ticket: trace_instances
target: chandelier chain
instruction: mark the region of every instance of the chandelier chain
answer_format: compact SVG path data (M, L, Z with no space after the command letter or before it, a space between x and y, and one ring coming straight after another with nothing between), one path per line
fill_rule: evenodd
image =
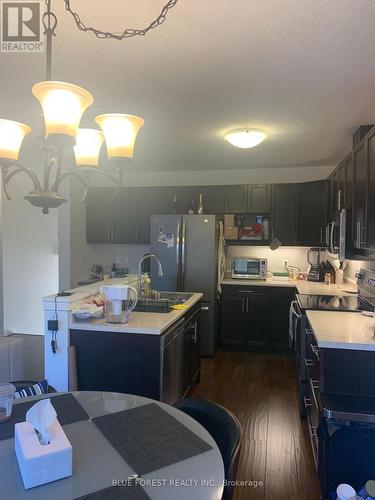
M51 0L45 0L46 7L46 11L43 15L42 17L42 21L44 29L44 34L50 34L54 36L56 36L55 32L57 25L57 18L55 14L51 11Z
M161 12L157 18L149 24L146 28L142 29L135 29L129 28L124 30L121 34L117 34L100 30L96 28L86 26L80 17L78 13L72 10L70 0L64 0L66 10L72 15L79 30L86 32L90 32L94 33L97 38L110 38L120 40L136 36L143 36L147 34L150 30L159 26L164 22L170 9L172 9L176 4L178 0L169 0L164 6ZM49 2L52 0L47 0L45 1Z

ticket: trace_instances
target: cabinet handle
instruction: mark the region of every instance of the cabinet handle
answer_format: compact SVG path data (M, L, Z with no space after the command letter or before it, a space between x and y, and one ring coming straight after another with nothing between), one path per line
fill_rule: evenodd
M337 205L337 209L340 213L341 207L341 190L338 190Z
M136 238L138 242L139 239L139 224L137 224L137 233Z
M313 360L309 359L310 358L305 358L305 365L306 367L310 367L314 366L314 364Z
M313 353L317 358L319 361L319 350L315 345L311 344L311 349Z
M250 290L237 290L237 293L246 294L250 294L255 292L251 290Z
M241 313L244 313L244 299L242 296L241 301Z
M320 380L310 379L311 381L311 385L314 390L319 390L319 381Z
M250 298L246 297L246 312L249 313L249 299Z
M201 306L201 311L209 311L209 306Z
M112 226L111 231L111 240L113 241L115 239L114 236L114 229Z
M320 230L320 242L323 243L323 227L321 227Z
M311 399L304 396L304 404L305 408L308 408L312 406Z

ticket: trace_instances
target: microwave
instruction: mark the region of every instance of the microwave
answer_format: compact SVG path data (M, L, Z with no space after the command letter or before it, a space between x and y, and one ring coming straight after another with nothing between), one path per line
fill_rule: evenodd
M265 280L267 276L267 259L263 258L241 257L233 257L232 260L232 272L231 274L232 278L252 279L259 280Z

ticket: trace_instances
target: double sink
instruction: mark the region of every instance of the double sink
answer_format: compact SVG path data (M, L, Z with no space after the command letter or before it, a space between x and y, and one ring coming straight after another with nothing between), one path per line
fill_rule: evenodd
M153 291L151 297L139 297L137 304L134 311L142 312L169 313L171 305L183 304L193 296L193 293L179 292Z

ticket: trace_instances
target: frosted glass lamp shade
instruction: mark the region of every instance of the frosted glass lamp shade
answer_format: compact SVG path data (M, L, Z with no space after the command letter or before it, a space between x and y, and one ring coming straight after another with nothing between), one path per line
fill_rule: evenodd
M27 125L10 120L0 119L0 159L3 159L16 161L18 160L20 148L24 138L32 129Z
M74 151L76 163L76 166L81 167L89 166L90 167L97 167L99 162L99 156L102 145L104 141L104 134L100 130L88 129L78 129Z
M263 132L258 130L240 129L229 131L225 136L225 139L230 143L236 147L245 149L254 147L258 145L266 139L267 135Z
M45 133L46 137L57 135L67 136L73 138L74 143L83 112L94 102L93 96L86 90L78 86L68 83L52 81L44 81L33 86L32 91L33 95L37 98L41 105L43 111L45 123Z
M108 159L117 158L133 158L135 141L139 130L144 124L144 120L141 118L136 116L124 114L104 114L96 117L95 121L102 129L105 137L108 154Z

